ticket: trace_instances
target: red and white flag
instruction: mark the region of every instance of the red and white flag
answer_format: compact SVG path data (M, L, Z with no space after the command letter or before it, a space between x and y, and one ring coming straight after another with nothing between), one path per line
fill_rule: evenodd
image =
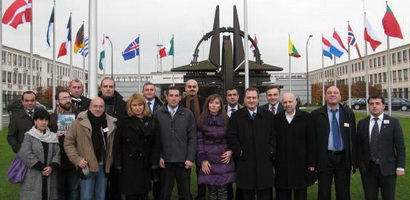
M372 48L374 52L378 46L382 43L378 36L376 32L372 27L366 17L365 19L365 25L364 36L364 40L370 43L371 48Z
M18 25L25 23L31 22L32 18L32 0L30 0L27 2L24 0L16 0L8 7L3 16L2 22L3 24L7 24L16 29L17 29Z
M68 50L70 46L71 40L71 16L70 16L66 29L66 34L65 41L61 44L58 54L57 58L59 58L59 57L67 55Z

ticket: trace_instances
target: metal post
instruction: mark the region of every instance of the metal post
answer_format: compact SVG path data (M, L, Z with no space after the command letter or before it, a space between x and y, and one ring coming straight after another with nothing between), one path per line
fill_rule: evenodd
M309 73L308 69L309 71L308 64L309 63L308 56L308 43L311 37L313 37L313 35L309 35L309 36L306 42L306 90L307 102L307 106L309 106Z

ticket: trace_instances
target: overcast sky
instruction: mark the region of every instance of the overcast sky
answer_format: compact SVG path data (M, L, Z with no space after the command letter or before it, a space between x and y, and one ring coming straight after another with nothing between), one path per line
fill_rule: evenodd
M103 34L108 35L114 44L114 73L137 73L138 58L124 61L120 53L140 34L141 51L141 72L146 74L157 70L156 58L157 54L157 44L167 45L174 33L175 37L175 68L190 63L195 47L204 34L212 30L214 14L216 6L220 5L220 25L226 27L233 27L233 5L237 6L241 28L243 30L243 0L98 0L98 48L100 48ZM347 21L349 21L356 36L362 55L364 55L363 27L363 10L367 12L368 19L377 32L383 43L376 51L386 50L386 39L381 22L386 10L385 0L261 0L248 0L248 31L251 36L257 35L259 46L263 61L267 64L283 67L283 72L288 72L288 35L290 34L293 42L302 57L298 58L292 58L292 72L306 72L306 42L310 34L314 35L309 42L309 69L321 69L321 33L330 41L335 27L347 49ZM88 31L88 0L57 0L55 13L56 31L56 48L58 49L65 36L65 30L70 12L72 12L73 41L78 29L84 20ZM46 32L53 4L53 0L34 0L34 53L45 57L52 58L52 52L50 48L47 52L45 42ZM392 0L388 3L402 28L404 39L390 38L390 48L397 47L409 43L410 35L410 4L408 0ZM7 25L3 25L3 44L29 52L29 24L22 24L16 30ZM200 48L199 60L207 59L209 51L209 42L205 42ZM164 57L163 62L163 70L169 70L172 66L172 57ZM106 52L106 66L110 68L111 49L107 41ZM73 58L75 66L82 66L82 57L74 53ZM3 0L3 13L14 0ZM69 63L68 55L57 60L62 62ZM333 61L325 57L325 65L332 65ZM347 61L347 54L342 56L337 62ZM352 59L357 58L357 52L352 50ZM369 47L369 54L374 52ZM109 68L106 72L111 73Z

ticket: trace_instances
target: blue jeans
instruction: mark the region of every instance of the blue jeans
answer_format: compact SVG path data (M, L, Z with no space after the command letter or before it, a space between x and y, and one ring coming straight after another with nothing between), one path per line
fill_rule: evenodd
M63 169L58 169L58 187L59 199L62 200L78 200L79 198L79 177L78 173L76 169L67 169L69 170Z
M99 165L99 171L97 172L91 172L91 177L87 179L80 179L80 190L81 200L92 200L94 194L95 200L105 200L105 196L107 181L107 177L105 176L104 169L104 165Z

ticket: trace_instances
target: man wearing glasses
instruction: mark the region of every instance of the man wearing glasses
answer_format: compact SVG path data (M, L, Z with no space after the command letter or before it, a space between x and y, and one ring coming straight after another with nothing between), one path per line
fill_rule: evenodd
M34 123L32 119L35 111L36 101L37 97L35 93L31 91L25 91L22 96L22 104L24 109L18 112L14 113L10 116L10 120L7 139L9 144L14 152L17 153L20 148L24 138L24 134L33 127Z

